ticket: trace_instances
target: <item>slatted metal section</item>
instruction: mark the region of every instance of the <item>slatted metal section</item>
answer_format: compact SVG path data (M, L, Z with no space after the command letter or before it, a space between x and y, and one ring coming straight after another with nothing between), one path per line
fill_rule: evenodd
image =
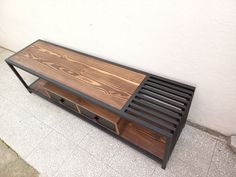
M146 79L138 89L135 94L126 105L124 108L125 113L129 114L131 116L147 121L147 122L160 128L164 131L174 134L179 127L182 119L186 119L189 107L191 103L195 88L190 86L157 76L149 75Z

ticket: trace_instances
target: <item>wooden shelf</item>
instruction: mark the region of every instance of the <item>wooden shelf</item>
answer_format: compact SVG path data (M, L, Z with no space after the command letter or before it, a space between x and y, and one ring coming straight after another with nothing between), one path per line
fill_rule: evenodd
M152 131L138 125L134 123L123 120L124 122L122 123L124 127L122 129L120 136L134 144L142 148L155 155L161 159L165 158L164 157L166 141L164 137Z
M34 91L35 92L37 92L43 95L44 96L49 97L48 93L47 92L44 88L44 87L48 82L42 79L39 79L37 80L33 83L30 85L30 89Z

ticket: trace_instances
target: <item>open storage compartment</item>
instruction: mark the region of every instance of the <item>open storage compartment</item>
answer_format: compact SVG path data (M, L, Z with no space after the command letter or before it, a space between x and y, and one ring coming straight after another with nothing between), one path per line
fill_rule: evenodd
M93 104L77 96L76 96L69 92L56 86L55 85L41 79L39 79L31 85L32 90L34 90L40 93L49 98L53 101L62 105L74 111L79 113L84 116L93 121L113 132L117 134L119 134L119 130L118 126L120 119L120 117L113 113L108 111L107 110Z
M122 126L120 136L132 143L136 145L153 154L161 159L165 158L164 157L165 151L166 141L165 137L164 137L157 133L151 130L141 126L133 122L132 122L122 119L121 122Z

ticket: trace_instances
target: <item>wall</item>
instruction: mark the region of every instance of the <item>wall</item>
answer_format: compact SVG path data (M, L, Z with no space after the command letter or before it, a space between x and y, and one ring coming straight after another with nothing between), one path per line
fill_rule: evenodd
M53 42L117 62L194 85L197 89L189 116L190 120L199 124L218 131L226 135L236 134L236 0L171 0L167 1L161 0L123 0L119 1L115 0L63 0L42 0L40 1L0 0L0 45L15 51L19 50L25 46L39 38Z

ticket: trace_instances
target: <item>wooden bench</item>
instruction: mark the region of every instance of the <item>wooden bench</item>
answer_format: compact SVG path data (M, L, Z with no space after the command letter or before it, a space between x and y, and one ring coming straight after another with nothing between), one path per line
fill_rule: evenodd
M162 167L165 168L168 160L182 130L186 122L187 116L189 111L195 88L191 86L121 65L76 51L41 40L36 41L7 59L7 63L29 92L34 93L63 108L98 127L149 156L162 162ZM30 85L27 85L15 68L19 68L38 77L38 79Z

